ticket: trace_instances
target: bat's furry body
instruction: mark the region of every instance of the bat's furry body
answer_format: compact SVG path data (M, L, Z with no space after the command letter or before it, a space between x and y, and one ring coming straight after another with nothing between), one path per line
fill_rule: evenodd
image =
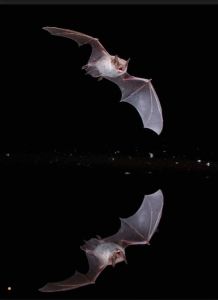
M111 78L115 78L121 75L123 72L122 70L118 71L110 57L105 55L95 62L87 64L82 68L85 69L87 74L89 74L94 77ZM112 56L113 59L115 59L115 56ZM125 60L124 63L127 63Z
M85 275L77 272L72 276L64 281L48 283L39 290L43 292L51 292L64 291L73 289L90 284L94 284L97 278L104 269L109 265L115 266L115 264L125 261L126 263L125 248L130 245L149 244L150 240L157 228L161 217L163 205L163 193L159 190L152 195L145 195L144 199L140 207L136 213L130 217L121 219L121 227L117 233L104 239L99 238L92 238L89 240L80 248L86 252L89 265L89 270Z
M110 55L102 45L98 39L92 37L76 31L54 27L44 27L50 34L69 38L75 41L80 45L89 44L92 46L92 52L87 65L83 66L87 73L93 77L105 78L117 84L121 90L122 94L121 102L122 100L132 105L136 108L142 119L144 127L152 130L159 134L161 133L163 126L162 110L159 101L158 97L152 85L151 80L136 77L132 76L127 73L128 64L129 60L125 60L116 56Z

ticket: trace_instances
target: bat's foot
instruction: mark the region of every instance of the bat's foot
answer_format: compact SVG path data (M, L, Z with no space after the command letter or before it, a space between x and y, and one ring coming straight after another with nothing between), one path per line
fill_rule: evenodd
M84 67L83 65L81 69L83 70L87 70L88 69L88 65L84 65Z
M98 77L97 81L100 81L104 78L100 76L101 77Z
M86 72L85 74L87 75L91 75L91 76L96 78L98 77L102 77L100 73L96 67L96 66L91 64L87 64L83 66L82 69L83 70L87 71Z

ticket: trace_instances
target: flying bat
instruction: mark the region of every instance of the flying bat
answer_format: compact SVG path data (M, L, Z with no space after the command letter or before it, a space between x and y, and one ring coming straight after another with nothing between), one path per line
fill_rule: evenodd
M151 79L145 79L132 76L127 73L128 64L130 59L125 60L115 55L110 55L99 41L98 39L79 32L61 28L53 27L42 27L53 35L59 36L71 39L78 43L79 46L86 44L91 45L92 51L88 63L81 69L85 69L87 74L88 74L99 79L105 78L117 84L120 89L122 94L121 101L126 102L135 107L141 117L144 128L148 128L159 134L161 133L163 126L163 122L162 111L158 97L151 82Z
M160 189L158 191L152 194L143 196L145 197L140 207L136 213L127 218L120 218L121 222L120 228L116 234L102 239L98 236L85 242L85 244L80 248L85 251L88 260L89 268L88 272L86 274L80 273L76 271L73 276L59 282L52 282L48 283L43 287L38 290L42 292L54 292L70 290L91 284L94 284L97 278L104 269L109 265L115 266L118 263L123 262L127 262L125 252L125 247L132 245L143 245L149 244L149 242L157 228L161 217L163 206L163 195Z

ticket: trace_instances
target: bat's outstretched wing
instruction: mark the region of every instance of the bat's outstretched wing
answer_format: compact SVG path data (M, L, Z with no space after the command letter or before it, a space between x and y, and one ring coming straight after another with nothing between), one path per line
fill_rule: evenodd
M96 61L105 55L109 55L105 48L102 45L97 38L94 38L85 34L75 31L67 29L60 28L54 27L43 27L43 29L47 31L51 34L57 36L59 36L71 39L78 43L79 46L86 44L90 44L92 48L92 52L88 63L92 63Z
M133 215L127 218L120 218L121 222L121 227L117 233L107 238L103 238L105 242L113 242L125 247L129 245L142 244L148 244L151 238L156 230L160 220L162 212L163 206L163 195L160 189L158 191L152 194L145 196L143 201L140 207L137 212Z
M161 133L163 126L163 122L162 111L158 97L156 93L150 80L145 79L132 76L126 73L124 75L117 77L112 78L108 77L106 78L118 85L122 92L122 96L121 101L126 102L134 106L140 115L143 122L144 127L152 130L159 134Z
M106 50L99 41L98 39L79 32L67 29L60 28L54 27L43 27L43 29L47 31L53 35L59 36L71 39L78 43L79 45L90 44L92 48L92 52L87 65L83 66L87 73L94 77L102 77L107 79L117 84L121 90L122 94L121 101L127 102L135 107L141 117L144 127L152 130L159 134L161 133L163 127L163 123L162 110L159 101L158 97L152 85L151 80L149 80L132 76L127 73L117 76L117 72L115 72L116 76L110 76L103 75L108 63L109 69L107 72L110 73L111 63L111 59L107 60L107 56L108 57L111 58L110 54ZM102 58L106 58L106 59L101 66L104 70L104 71L98 69L100 68L96 66Z
M89 265L89 271L85 274L80 273L75 271L74 275L62 281L58 282L51 282L46 284L46 285L39 289L39 291L44 292L54 292L65 291L75 289L86 285L93 284L94 284L97 278L104 269L106 266L100 262L100 260L94 255L90 253L86 253Z

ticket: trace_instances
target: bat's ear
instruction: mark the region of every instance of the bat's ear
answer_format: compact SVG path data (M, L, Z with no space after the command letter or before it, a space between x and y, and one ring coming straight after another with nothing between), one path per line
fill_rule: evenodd
M114 58L114 62L116 63L120 62L118 60L118 55L115 55Z
M126 62L125 66L127 69L130 59L130 57Z

